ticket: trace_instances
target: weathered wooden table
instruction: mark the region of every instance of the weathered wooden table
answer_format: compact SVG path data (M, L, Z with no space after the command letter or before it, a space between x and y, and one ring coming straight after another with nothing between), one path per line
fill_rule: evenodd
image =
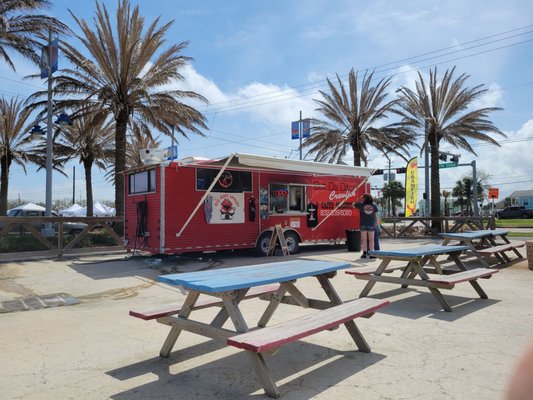
M496 228L496 230L484 230L470 231L458 233L441 233L440 236L444 238L442 245L446 245L452 241L456 241L461 245L467 246L470 253L477 258L484 267L490 267L489 263L484 259L483 255L494 255L499 263L503 264L507 262L511 261L506 252L513 251L519 258L523 257L517 249L524 246L526 242L520 241L511 242L507 236L510 231ZM497 243L499 239L504 243Z
M278 398L280 393L265 363L263 353L271 352L285 344L324 330L344 324L359 350L370 353L370 347L353 320L360 316L370 316L378 309L388 304L388 300L366 299L358 299L343 303L330 281L338 270L349 268L350 264L343 262L333 262L306 260L294 260L264 264L158 276L159 281L188 288L189 292L183 304L145 312L131 310L129 314L144 319L155 319L160 323L172 326L159 355L168 357L180 334L184 330L225 342L231 346L247 350L259 380L267 395ZM238 305L244 298L258 296L267 296L269 302L255 328L250 328ZM285 322L265 327L281 302L320 310L301 317L292 317L291 313L283 314L287 317ZM307 277L316 277L329 300L309 299L295 285L298 280ZM192 311L216 305L221 307L210 323L199 322L190 318ZM197 302L200 294L207 295L215 300ZM234 330L222 327L229 318L232 322Z
M459 282L469 282L481 298L487 298L486 294L480 286L476 279L490 276L498 271L497 270L482 268L468 270L459 257L462 252L469 248L465 246L448 246L431 245L397 250L386 250L372 251L368 253L382 260L378 267L356 268L345 272L368 282L358 297L366 297L377 282L385 282L398 284L403 287L414 286L427 287L446 312L453 310L442 294L439 289L451 289ZM443 274L443 267L436 257L444 255L452 259L459 271L451 274ZM385 276L384 273L396 270L402 271L401 276ZM406 264L389 266L392 260L406 261ZM425 265L429 262L433 268L429 272ZM449 270L445 272L454 272Z

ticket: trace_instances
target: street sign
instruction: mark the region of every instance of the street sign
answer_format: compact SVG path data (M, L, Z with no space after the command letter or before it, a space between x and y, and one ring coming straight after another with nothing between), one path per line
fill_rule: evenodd
M499 195L499 189L497 188L489 188L488 191L488 195L489 199L498 199Z
M445 163L439 164L439 168L448 168L457 167L458 165L458 163L452 162L450 163Z

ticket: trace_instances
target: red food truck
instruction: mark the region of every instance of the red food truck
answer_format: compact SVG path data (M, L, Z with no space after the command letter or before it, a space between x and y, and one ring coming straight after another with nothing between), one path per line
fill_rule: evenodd
M359 228L359 211L353 208L353 202L371 190L367 180L373 170L369 168L295 160L238 153L226 157L210 160L190 157L176 161L167 161L130 170L126 173L125 226L126 247L133 250L141 250L159 254L173 254L249 248L255 248L259 255L267 255L274 226L281 225L289 253L298 253L300 243L340 243L346 240L346 230Z

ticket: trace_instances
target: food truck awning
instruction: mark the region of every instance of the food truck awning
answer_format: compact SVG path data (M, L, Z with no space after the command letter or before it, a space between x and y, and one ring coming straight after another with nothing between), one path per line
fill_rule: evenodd
M193 158L187 158L179 161L185 164L196 163L200 163L206 165L222 165L226 163L228 158L232 157L228 167L248 167L273 170L280 170L332 176L337 175L356 176L369 177L373 170L372 168L360 167L338 164L321 163L312 161L296 160L240 153L235 153L230 156L215 160L209 160Z

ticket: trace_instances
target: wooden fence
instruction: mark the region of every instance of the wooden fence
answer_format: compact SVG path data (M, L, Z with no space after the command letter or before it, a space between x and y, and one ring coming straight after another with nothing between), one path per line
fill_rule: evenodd
M381 224L381 237L406 238L412 238L428 236L436 236L442 232L459 232L466 230L495 229L495 221L494 216L481 217L467 216L459 217L415 217L403 218L399 217L385 218Z
M91 251L100 250L116 250L123 249L123 238L115 231L114 227L123 226L124 221L122 217L0 217L0 239L9 234L30 234L37 240L49 249L39 254L45 256L56 256L59 258L66 254L78 252L80 251L74 247L78 244L92 231L96 229L102 229L112 237L115 241L115 246L109 246L98 248L94 248L86 249ZM65 246L65 224L69 223L82 223L81 231L70 241ZM47 237L43 235L41 231L46 226L53 226L57 240L57 245ZM9 258L9 253L4 253L1 258ZM37 252L28 252L32 254Z

